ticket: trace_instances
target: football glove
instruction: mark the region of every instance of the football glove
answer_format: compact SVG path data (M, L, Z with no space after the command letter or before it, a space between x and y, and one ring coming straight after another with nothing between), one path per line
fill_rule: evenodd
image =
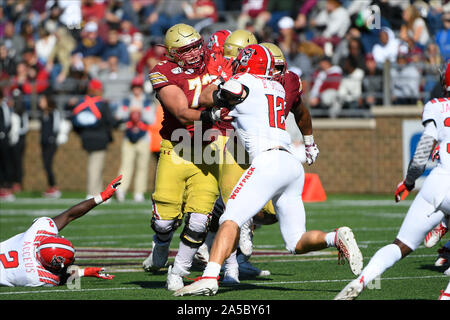
M317 146L314 142L314 139L312 135L307 135L309 136L304 136L305 150L306 156L306 160L308 164L308 165L312 165L315 161L317 157L319 154L319 150Z
M440 155L439 153L440 147L439 143L434 149L432 153L432 161L434 162L436 160L440 160Z
M84 276L87 277L95 277L108 280L112 280L115 276L114 275L110 275L105 273L105 269L101 267L86 267L88 268L84 268Z
M231 59L229 60L225 59L222 55L214 54L216 55L212 56L208 63L207 68L209 74L214 77L219 78L221 77L225 80L229 79L232 75L232 63Z
M106 188L106 189L94 198L96 203L99 204L111 198L117 189L117 188L121 183L122 175L120 175L114 179Z
M229 120L233 117L227 116L230 111L229 109L225 108L221 107L223 108L213 108L202 111L200 116L200 120L204 123L208 125L212 125L216 123L218 121L231 121Z
M410 185L405 184L405 180L399 183L395 192L395 202L398 202L402 200L405 200L409 194L409 193L414 187L414 183L412 186Z

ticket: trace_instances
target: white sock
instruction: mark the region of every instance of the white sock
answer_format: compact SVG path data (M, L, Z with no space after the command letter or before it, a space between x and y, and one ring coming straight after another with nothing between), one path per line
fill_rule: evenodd
M198 250L198 248L193 248L187 245L182 241L180 241L179 248L178 252L175 258L174 265L174 269L176 269L175 266L179 266L185 270L190 270L194 256ZM208 219L208 216L203 214L197 213L191 213L189 220L189 229L196 232L203 232L205 231Z
M402 258L400 247L395 244L390 244L379 249L371 259L368 264L363 270L361 274L358 279L363 279L364 285L365 286L383 273Z
M326 244L327 242L327 247L335 247L336 245L335 241L336 237L336 232L330 232L326 234L325 238Z
M225 266L225 271L234 269L238 269L239 267L237 260L236 253L237 255L237 250L236 250L231 253L231 254L225 261L224 268Z
M221 265L217 263L213 262L208 262L208 263L204 271L202 276L205 277L218 277L220 273Z
M178 252L175 258L173 270L171 270L177 274L176 270L183 270L187 271L190 270L194 256L198 249L199 248L192 248L186 245L182 242L180 240L179 248Z

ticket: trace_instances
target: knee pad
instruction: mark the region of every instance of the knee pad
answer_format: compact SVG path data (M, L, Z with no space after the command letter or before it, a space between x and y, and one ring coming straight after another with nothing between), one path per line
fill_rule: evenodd
M206 238L208 230L209 223L210 221L210 217L206 215L197 213L187 213L185 219L185 225L183 230L180 235L180 240L186 245L192 248L199 248L204 242Z
M157 219L154 217L152 217L151 222L151 227L156 234L156 236L161 242L165 242L171 239L173 234L177 228L181 225L182 221L181 219L173 220L163 220Z
M219 196L214 205L209 226L209 231L216 232L218 231L219 227L219 220L223 213L225 209L225 205L221 196L219 194Z

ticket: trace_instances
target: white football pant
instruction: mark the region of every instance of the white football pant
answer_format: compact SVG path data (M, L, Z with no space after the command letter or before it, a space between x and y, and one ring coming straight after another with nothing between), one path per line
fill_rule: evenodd
M434 228L443 218L445 214L450 216L450 173L436 166L425 180L423 186L410 207L399 231L397 238L405 244L412 250L416 250L423 241L428 232Z
M305 212L302 200L302 193L304 181L304 170L301 162L288 152L280 150L269 150L261 153L255 157L250 166L243 174L233 190L227 203L224 213L221 217L219 222L220 224L227 220L231 220L237 223L240 227L248 220L260 211L269 200L273 200L273 204L278 218L281 232L286 248L289 252L294 253L297 243L305 231Z

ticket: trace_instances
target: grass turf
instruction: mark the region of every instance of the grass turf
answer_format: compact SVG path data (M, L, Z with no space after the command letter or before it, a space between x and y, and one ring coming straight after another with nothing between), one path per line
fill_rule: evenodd
M138 205L129 199L124 203L112 202L95 208L85 216L71 223L60 234L72 241L77 251L77 266L105 266L108 272L116 275L112 281L90 278L81 278L80 289L70 289L66 286L51 288L16 288L0 287L0 300L183 300L250 300L254 301L283 300L330 300L354 277L347 264L338 265L337 250L327 249L307 255L287 255L277 224L256 229L254 237L255 252L250 261L261 269L270 270L271 275L267 277L243 278L238 286L221 286L217 295L213 297L175 297L164 288L167 268L155 273L145 273L140 266L150 250L153 232L150 228L151 205L149 201ZM405 201L395 204L392 196L368 195L330 195L325 203L305 203L308 230L316 229L330 231L344 225L352 228L364 257L365 266L377 249L393 241L414 195ZM445 268L434 267L438 246L430 249L421 246L420 248L385 272L378 281L374 282L372 289L366 289L358 300L436 300L440 290L446 287L449 279L442 273ZM17 201L0 203L0 242L26 230L34 218L42 216L53 217L81 200L81 194L64 194L63 199L53 200L43 199L32 193L25 193L18 196ZM173 254L178 247L179 228L170 246ZM200 270L194 270L189 277L194 278L202 274ZM440 243L445 244L448 234ZM173 261L172 253L168 263ZM192 282L186 278L185 284Z

